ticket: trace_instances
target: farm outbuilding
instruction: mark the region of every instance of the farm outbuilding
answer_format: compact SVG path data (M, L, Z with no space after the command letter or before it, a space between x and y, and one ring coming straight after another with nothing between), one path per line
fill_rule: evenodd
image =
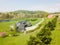
M16 23L16 30L20 32L24 32L26 27L29 27L33 25L28 21L24 20L26 21L21 21Z
M49 17L47 18L53 18L55 16L51 14L47 16Z

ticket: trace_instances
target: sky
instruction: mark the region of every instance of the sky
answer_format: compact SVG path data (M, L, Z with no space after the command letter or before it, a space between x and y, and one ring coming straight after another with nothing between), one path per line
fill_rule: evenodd
M50 12L59 12L60 10L60 0L0 0L0 12L6 12L19 10L24 10L37 11L37 10Z

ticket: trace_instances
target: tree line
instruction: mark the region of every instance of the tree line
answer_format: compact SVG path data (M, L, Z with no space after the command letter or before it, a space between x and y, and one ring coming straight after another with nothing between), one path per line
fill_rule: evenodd
M0 13L0 19L13 19L16 18L14 19L19 18L40 18L45 17L50 13L43 11L31 11L23 10L20 10L11 12Z

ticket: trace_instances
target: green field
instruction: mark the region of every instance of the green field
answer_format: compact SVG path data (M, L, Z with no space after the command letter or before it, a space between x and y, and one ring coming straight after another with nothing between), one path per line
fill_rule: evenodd
M4 22L0 22L0 32L4 32L2 31L7 32L11 31L10 30L10 25L12 24L16 25L15 24L20 21L27 20L30 22L31 22L32 26L33 25L39 22L40 20L41 22L41 18L37 18L37 20L36 21L32 21L30 20L35 18L26 18L24 19L16 20L16 21Z
M14 36L4 38L0 38L0 43L1 41L0 45L27 45L27 41L29 40L30 35L34 36L38 33L40 29L38 30L37 30L33 32L25 34L26 35L22 34L23 35L12 37Z
M27 41L29 40L30 35L34 36L39 32L40 28L39 26L39 29L33 32L28 33L24 35L24 33L23 33L18 36L12 36L8 37L10 36L4 38L0 38L0 45L27 45ZM1 26L0 27L1 31L0 29L1 32L4 31L8 33L9 33L10 29L9 31L9 25L14 23L15 24L17 22L2 22L4 23L0 23ZM34 21L29 21L33 24L37 24L36 23L42 20L38 18L38 20Z
M51 45L60 45L60 26L59 22L57 22L55 30L52 31L52 36L51 34L52 40Z
M43 27L45 23L46 23L50 20L52 19L47 19L46 17L45 22L42 22L44 23L40 26L39 27L39 28L32 32L26 33L27 34L21 33L23 34L19 33L19 36L9 36L4 38L0 38L0 45L27 45L27 43L31 35L34 36L41 30L41 27ZM51 34L52 40L51 45L54 45L59 44L60 40L59 38L60 38L59 34L60 36L59 31L59 30L55 30L53 31L52 32L52 36ZM12 22L6 22L0 23L1 27L0 25L0 28L1 29L0 32L5 32L9 33L10 32L9 28L10 24L11 24L15 23L14 24L19 21L14 21ZM42 20L39 18L37 18L39 19L35 21L31 21L31 19L28 19L28 21L30 21L33 25ZM57 26L56 29L57 29L58 26L59 28L59 24L57 22ZM3 27L3 25L4 25L4 26ZM59 40L59 41L58 42L58 40Z

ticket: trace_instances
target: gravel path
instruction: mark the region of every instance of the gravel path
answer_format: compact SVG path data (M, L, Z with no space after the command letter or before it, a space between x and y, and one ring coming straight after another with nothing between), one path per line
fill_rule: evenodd
M25 27L26 31L33 30L37 28L39 24L41 24L44 20L44 18L41 19L43 20L34 25L30 27L26 27L26 29Z

